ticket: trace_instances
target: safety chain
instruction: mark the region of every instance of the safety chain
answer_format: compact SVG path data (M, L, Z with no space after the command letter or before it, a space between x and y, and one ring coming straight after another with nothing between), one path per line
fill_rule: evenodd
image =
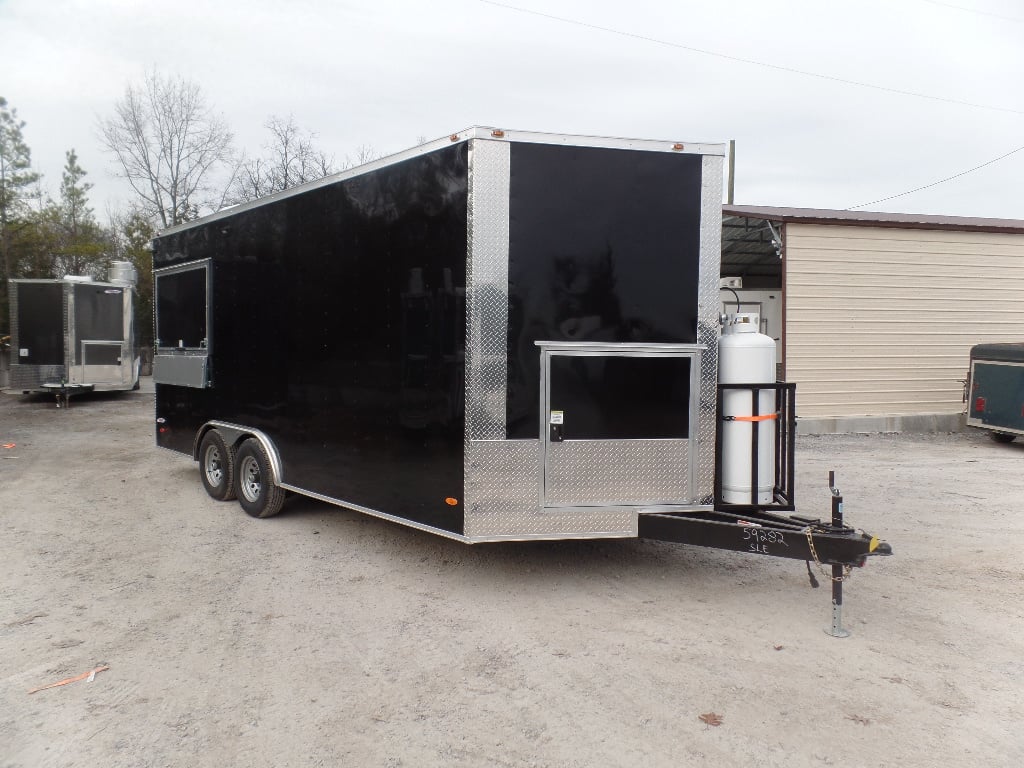
M813 526L808 526L802 531L806 536L808 543L810 552L816 565L824 578L834 582L843 582L849 579L852 574L853 566L844 564L842 576L836 577L831 574L820 561L816 551L812 536Z

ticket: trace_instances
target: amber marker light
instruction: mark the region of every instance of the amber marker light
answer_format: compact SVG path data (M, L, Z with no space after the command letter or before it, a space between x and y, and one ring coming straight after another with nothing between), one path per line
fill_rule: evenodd
M450 506L457 506L459 502L456 498L452 497L448 497L445 499L445 503Z
M675 151L683 151L685 146L681 143L676 143L672 145L672 149Z
M451 142L454 142L459 140L459 135L457 134L451 134L449 138Z
M492 137L498 138L502 138L505 136L505 132L499 129L491 130Z

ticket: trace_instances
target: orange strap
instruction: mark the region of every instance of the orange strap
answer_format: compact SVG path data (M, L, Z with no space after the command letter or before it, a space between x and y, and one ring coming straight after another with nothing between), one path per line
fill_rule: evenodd
M96 673L110 669L109 665L104 665L95 668L80 675L57 682L35 688L27 692L31 694L48 689L66 685L83 680L95 675Z
M748 422L759 422L769 420L775 420L779 417L777 413L770 414L755 416L736 416L730 417L730 420Z

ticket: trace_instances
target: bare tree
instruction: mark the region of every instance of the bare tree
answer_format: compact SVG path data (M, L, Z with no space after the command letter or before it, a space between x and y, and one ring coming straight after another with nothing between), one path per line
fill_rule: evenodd
M118 175L126 178L139 197L142 208L162 226L170 226L197 217L202 208L215 207L214 175L217 167L229 163L233 137L222 118L210 110L198 84L176 76L166 76L151 70L140 85L128 85L123 97L116 103L113 117L99 122L102 143L116 158L121 169Z
M235 177L227 200L232 203L239 203L265 196L335 173L335 162L333 158L314 146L315 134L301 129L296 125L291 115L286 120L277 116L271 116L264 125L271 133L270 142L264 146L265 156L242 162Z
M355 150L354 157L346 156L343 166L344 170L350 168L365 164L377 159L383 155L371 145L367 144L359 145Z

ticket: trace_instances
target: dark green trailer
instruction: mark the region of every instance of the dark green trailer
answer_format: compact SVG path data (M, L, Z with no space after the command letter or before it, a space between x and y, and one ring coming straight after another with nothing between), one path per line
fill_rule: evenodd
M990 430L993 438L1001 442L1010 442L1020 435L1024 435L1024 343L991 343L976 345L971 349L968 394L967 425Z

